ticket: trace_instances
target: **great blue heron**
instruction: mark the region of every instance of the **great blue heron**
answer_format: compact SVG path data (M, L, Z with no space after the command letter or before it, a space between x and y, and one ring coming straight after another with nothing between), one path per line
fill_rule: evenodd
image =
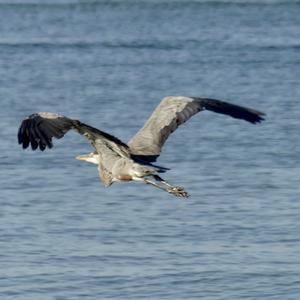
M154 186L179 197L188 197L188 193L183 188L171 185L157 174L166 171L167 169L153 164L160 154L163 146L169 135L196 113L206 109L218 113L228 115L234 118L242 119L254 124L263 120L263 113L256 110L239 106L222 101L213 99L195 97L175 96L170 96L163 99L143 126L133 137L127 144L113 136L100 130L83 123L78 120L71 119L59 114L46 112L34 113L22 121L18 133L18 141L25 149L31 144L32 151L38 148L43 151L47 148L53 148L52 138L62 138L70 129L74 129L79 133L87 138L95 149L91 154L76 156L77 159L86 161L98 165L98 169L100 177L106 187L110 186L114 181L140 181Z

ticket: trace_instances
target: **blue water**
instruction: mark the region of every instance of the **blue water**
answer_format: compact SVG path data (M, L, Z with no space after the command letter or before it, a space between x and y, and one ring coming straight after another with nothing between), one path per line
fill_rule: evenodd
M0 122L1 132L0 155L0 298L4 300L147 299L300 299L300 138L300 32L300 1L116 1L0 0ZM16 143L16 133L21 120L34 111L52 111L64 114L100 128L126 141L136 132L162 98L168 95L190 95L215 97L262 110L267 113L266 122L256 126L206 111L197 115L170 137L159 163L172 169L163 176L173 184L184 186L192 196L187 200L182 200L149 186L136 183L115 184L107 190L99 181L95 166L73 159L77 155L90 152L92 147L76 133L68 133L63 140L55 141L55 149L43 152L23 151Z

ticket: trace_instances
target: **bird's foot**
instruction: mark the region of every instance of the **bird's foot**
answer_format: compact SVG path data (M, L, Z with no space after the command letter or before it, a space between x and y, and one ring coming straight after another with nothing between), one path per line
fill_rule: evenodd
M167 191L177 197L189 198L189 194L183 189L185 188L173 186L167 189Z

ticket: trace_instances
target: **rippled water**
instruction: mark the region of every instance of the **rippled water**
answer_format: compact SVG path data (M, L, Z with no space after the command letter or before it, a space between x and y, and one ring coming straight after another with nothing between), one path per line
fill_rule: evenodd
M1 108L0 233L0 297L6 300L57 299L300 299L300 292L299 149L300 103L300 37L299 1L69 1L6 1L0 0L0 84ZM173 169L164 175L172 183L184 186L192 195L186 202L154 188L140 184L115 184L107 190L100 184L96 167L73 159L76 155L92 151L84 139L72 133L55 143L55 149L43 153L22 150L16 143L16 134L20 121L34 111L54 111L76 118L109 132L126 141L135 133L161 99L167 95L194 95L215 97L262 110L268 114L264 124L254 126L245 122L207 112L197 115L170 137L159 163Z

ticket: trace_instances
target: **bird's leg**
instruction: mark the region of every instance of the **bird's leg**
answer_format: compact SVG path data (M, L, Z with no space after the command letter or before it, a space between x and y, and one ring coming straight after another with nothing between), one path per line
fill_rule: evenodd
M187 198L189 196L187 192L181 187L179 187L173 186L161 178L160 176L156 175L152 175L153 178L160 183L162 184L160 185L148 179L144 178L144 182L152 185L159 188L164 190L178 197L183 197Z
M143 182L147 184L150 184L156 187L165 191L166 191L168 190L164 187L158 184L153 181L150 180L146 178L143 178Z
M185 191L183 187L175 186L172 185L158 175L156 174L152 177L157 181L161 183L166 186L167 186L167 191L170 193L174 194L175 196L182 197L189 197L189 194Z
M154 175L152 175L155 180L162 183L163 184L171 188L175 187L173 186L158 175L156 174ZM176 188L182 189L184 188L178 187Z

